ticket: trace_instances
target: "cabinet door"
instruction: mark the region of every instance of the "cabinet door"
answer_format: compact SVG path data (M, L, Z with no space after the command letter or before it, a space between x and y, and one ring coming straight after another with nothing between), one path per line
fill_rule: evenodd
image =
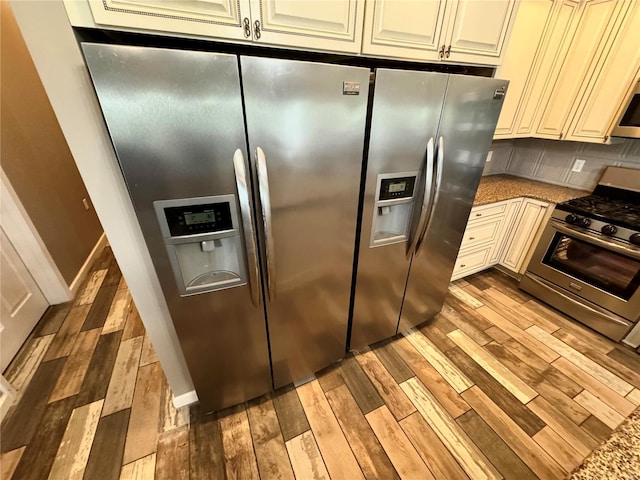
M500 264L517 273L519 272L528 252L544 218L545 213L548 207L547 203L527 198L524 200L516 219L516 221L507 241L504 252L501 259Z
M569 128L566 139L587 142L604 142L608 140L608 136L613 124L617 120L618 108L625 99L628 89L636 83L640 66L640 2L637 1L630 5L630 10L621 12L620 19L620 25L616 27L617 34L599 64L577 108L576 114Z
M590 0L581 5L582 11L577 30L572 40L570 48L557 81L553 87L551 94L542 114L537 130L537 136L543 138L562 139L566 133L574 103L579 99L579 93L584 83L589 81L599 57L602 53L607 39L611 32L625 3L618 0Z
M550 23L546 31L531 74L532 78L530 84L524 94L523 106L517 116L515 131L515 136L522 137L534 136L536 120L553 91L554 86L568 52L577 24L580 2L576 0L560 0L555 2Z
M518 198L507 201L506 210L503 216L501 226L489 260L490 264L493 265L498 263L505 248L505 244L511 233L519 211L523 201L523 198Z
M297 1L293 0L251 0L251 8L253 24L253 42L321 50L332 50L344 52L361 53L362 28L364 13L364 0L334 0L330 1L314 0Z
M499 65L503 46L514 10L515 0L455 0L452 5L451 14L448 21L447 47L450 52L446 60L457 63L463 62Z
M437 60L440 46L446 7L448 2L444 0L424 0L419 2L407 0L371 0L366 3L366 8L362 52L367 54L407 58L421 60Z
M89 0L91 11L96 24L169 32L209 36L238 40L250 40L251 34L250 24L251 20L249 0Z
M494 77L511 81L510 82L493 139L513 138L517 115L524 103L525 91L533 82L534 63L537 55L541 49L545 31L550 23L554 4L552 0L523 0L520 4L514 26L507 45L501 66L497 70Z

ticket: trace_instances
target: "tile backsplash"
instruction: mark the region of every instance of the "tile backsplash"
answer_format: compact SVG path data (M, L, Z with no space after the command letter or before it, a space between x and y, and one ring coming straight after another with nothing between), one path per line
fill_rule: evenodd
M504 173L554 184L587 190L593 190L604 168L609 165L614 165L640 169L640 139L615 139L616 143L609 145L536 139L523 139L494 141L491 147L493 154L491 161L486 164L483 175L499 174ZM581 172L573 172L572 169L576 159L585 160Z

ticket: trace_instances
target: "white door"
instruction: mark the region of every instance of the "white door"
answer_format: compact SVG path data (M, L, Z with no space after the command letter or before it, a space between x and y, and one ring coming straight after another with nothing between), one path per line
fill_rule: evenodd
M4 371L29 335L48 306L47 301L6 235L4 229L0 229L0 310L1 314L0 327L0 371Z

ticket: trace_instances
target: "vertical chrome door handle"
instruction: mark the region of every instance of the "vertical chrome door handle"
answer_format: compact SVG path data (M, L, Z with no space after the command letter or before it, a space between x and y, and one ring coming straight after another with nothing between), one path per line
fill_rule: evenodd
M438 147L437 158L435 165L435 187L433 197L430 208L428 219L425 227L421 234L416 247L416 254L418 254L424 239L427 236L433 221L433 214L439 198L444 164L444 139L440 135Z
M423 197L419 219L414 233L407 250L407 258L411 257L417 247L421 234L425 227L430 208L429 209L432 194L432 190L431 186L433 181L434 155L434 141L431 137L427 144L427 154L423 186L424 184Z
M255 306L260 306L259 279L259 268L255 235L253 223L251 205L247 180L244 156L241 150L237 149L234 153L233 160L235 176L245 241L246 246L250 287L252 302Z
M275 258L270 199L270 195L265 154L261 148L257 146L256 151L258 184L266 244L267 289L269 300L273 301L276 297L275 278Z

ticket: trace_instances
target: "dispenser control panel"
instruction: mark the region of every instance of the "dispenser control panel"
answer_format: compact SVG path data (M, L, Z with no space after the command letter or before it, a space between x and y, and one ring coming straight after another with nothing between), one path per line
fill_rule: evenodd
M230 202L215 203L166 207L164 208L167 224L172 237L188 235L218 232L233 229Z
M392 178L384 178L380 180L379 201L390 200L394 200L412 197L416 180L416 176L406 176L408 177Z

